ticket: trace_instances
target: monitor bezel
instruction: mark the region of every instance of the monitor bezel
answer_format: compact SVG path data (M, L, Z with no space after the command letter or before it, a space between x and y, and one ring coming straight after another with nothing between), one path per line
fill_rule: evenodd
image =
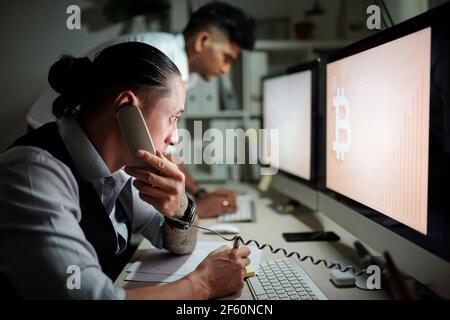
M317 169L318 169L317 163L318 157L318 117L319 111L318 96L319 92L318 87L320 58L315 60L299 64L289 67L284 70L269 74L261 78L261 127L264 128L264 81L284 76L311 70L311 139L310 162L310 180L303 178L279 168L278 171L288 178L301 183L318 191ZM268 165L260 162L260 165L265 166L270 166Z
M447 253L434 250L432 244L427 238L427 236L392 218L383 213L373 209L338 192L330 189L326 187L326 124L327 100L326 96L327 88L327 65L357 54L380 46L429 27L433 27L450 9L450 2L386 30L382 31L346 47L334 53L328 55L324 60L320 75L320 121L320 128L322 135L319 143L320 163L318 175L319 177L319 191L327 195L372 221L410 241L430 252L450 262L450 257ZM427 195L429 200L431 191L430 184L430 175L428 175L428 182ZM430 211L430 201L426 206ZM431 91L430 93L430 109L431 111ZM431 144L431 133L428 140ZM432 30L432 40L433 38L433 28ZM430 68L430 73L432 76L432 71ZM430 162L430 153L429 155L429 164ZM394 224L390 227L387 225Z

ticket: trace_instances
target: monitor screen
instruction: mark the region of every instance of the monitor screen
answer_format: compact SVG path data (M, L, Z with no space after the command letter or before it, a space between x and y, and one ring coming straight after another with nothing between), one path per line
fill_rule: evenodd
M450 204L449 198L450 170L450 116L448 75L449 71L448 16L450 5L446 4L331 54L325 64L321 79L324 89L321 93L321 162L319 173L321 190L328 196L372 221L443 258L450 262Z
M275 153L270 159L271 166L290 174L308 181L311 181L311 158L312 136L312 70L304 70L304 71L287 74L269 78L263 81L263 122L264 128L269 130L274 129L279 130L278 141L270 141L271 144L278 143L278 157Z
M421 30L374 48L331 63L327 64L326 121L326 187L363 204L398 221L423 234L427 234L428 168L430 99L431 27Z

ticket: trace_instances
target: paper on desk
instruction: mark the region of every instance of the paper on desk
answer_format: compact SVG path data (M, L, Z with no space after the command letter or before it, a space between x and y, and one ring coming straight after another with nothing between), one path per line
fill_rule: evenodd
M172 282L180 279L194 270L209 253L223 245L229 245L229 243L219 242L210 242L198 241L195 249L191 254L185 255L176 255L164 250L153 248L148 250L140 257L140 261L134 262L127 270L128 274L125 279L127 281L154 282ZM253 270L258 271L262 252L254 246L250 246L251 252L250 258Z

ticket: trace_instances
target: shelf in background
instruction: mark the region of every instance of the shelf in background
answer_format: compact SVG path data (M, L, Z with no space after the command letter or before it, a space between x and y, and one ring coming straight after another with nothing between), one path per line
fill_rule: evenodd
M196 169L192 169L192 167L189 171L190 174L196 181L201 182L222 182L226 180L226 178L224 177L220 177L216 176L212 173L209 173L203 170Z
M304 40L289 39L285 40L257 40L255 44L255 50L270 51L283 51L317 49L342 48L359 40L357 39L342 39Z
M245 117L260 117L261 115L260 113L256 112L251 112L240 110L224 110L215 112L207 113L191 113L187 112L183 114L183 118L188 119L237 119Z

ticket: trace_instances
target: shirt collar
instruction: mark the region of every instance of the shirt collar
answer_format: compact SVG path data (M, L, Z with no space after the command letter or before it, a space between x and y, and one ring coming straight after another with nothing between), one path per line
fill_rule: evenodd
M75 168L83 182L90 182L112 176L110 171L103 160L78 123L75 117L65 117L57 121L57 123L59 132L64 143L67 148L75 167Z

